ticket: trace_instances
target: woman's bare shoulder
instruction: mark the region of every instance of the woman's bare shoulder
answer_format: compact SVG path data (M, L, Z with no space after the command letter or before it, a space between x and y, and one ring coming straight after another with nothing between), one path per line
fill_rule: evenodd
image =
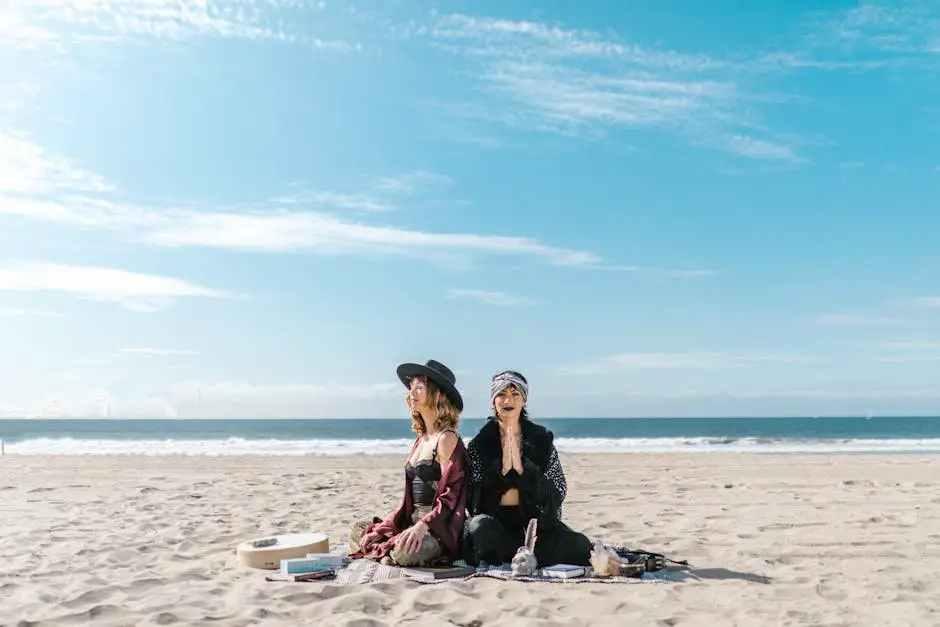
M444 431L439 437L438 444L438 457L445 460L449 459L454 452L460 440L459 435L453 431Z

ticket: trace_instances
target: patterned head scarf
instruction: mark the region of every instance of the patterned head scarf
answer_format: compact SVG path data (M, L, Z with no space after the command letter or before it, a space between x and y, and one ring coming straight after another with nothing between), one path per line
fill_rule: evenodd
M529 391L528 383L523 375L515 371L504 371L493 376L491 384L491 402L494 401L497 395L511 386L518 390L522 396L524 405L526 403Z

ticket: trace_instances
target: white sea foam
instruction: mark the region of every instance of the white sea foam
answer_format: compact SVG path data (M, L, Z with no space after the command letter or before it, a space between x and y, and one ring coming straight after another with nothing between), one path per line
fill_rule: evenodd
M6 443L5 448L8 454L37 455L87 455L126 454L160 456L170 455L209 456L267 455L272 456L319 456L405 454L413 443L413 439L305 439L301 440L228 438L208 440L174 439L151 440L113 439L38 438ZM561 453L656 453L660 452L707 453L859 453L867 452L922 453L940 453L940 438L928 439L788 439L766 438L558 438L555 443Z
M559 451L573 453L641 453L673 452L704 453L712 452L769 453L797 453L914 452L940 452L940 439L801 439L779 438L720 438L690 437L686 438L561 438L555 441Z

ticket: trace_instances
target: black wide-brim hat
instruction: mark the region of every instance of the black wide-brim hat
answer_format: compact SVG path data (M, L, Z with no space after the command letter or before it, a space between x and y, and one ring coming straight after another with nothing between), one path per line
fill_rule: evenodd
M423 376L435 383L459 411L463 411L463 402L462 397L455 385L456 378L453 372L443 364L434 360L429 360L426 364L406 363L397 366L397 375L406 388L410 387L411 381L414 377Z

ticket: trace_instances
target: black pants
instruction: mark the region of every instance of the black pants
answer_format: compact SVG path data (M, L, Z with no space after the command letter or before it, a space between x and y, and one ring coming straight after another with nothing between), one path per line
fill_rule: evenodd
M521 519L516 508L501 508L497 516L482 514L471 517L465 524L462 553L465 561L469 564L476 566L483 562L492 565L496 565L510 562L519 547L523 545L526 527L529 522ZM583 534L574 531L559 521L547 529L538 528L536 534L535 554L540 567L558 564L590 565L591 541Z

